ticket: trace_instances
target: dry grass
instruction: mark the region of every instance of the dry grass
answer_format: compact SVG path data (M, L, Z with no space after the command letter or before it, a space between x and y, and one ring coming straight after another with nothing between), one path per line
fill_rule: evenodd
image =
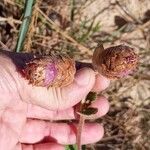
M83 1L75 0L60 0L56 1L52 0L48 1L43 1L39 0L37 5L35 7L34 13L31 24L30 31L27 38L25 50L31 52L43 54L47 54L53 51L62 51L68 53L73 56L78 60L87 61L91 61L92 52L97 44L99 42L103 42L106 47L117 44L124 43L136 48L140 58L139 66L136 73L132 76L118 81L112 82L110 88L103 93L107 96L111 104L110 110L107 116L104 117L95 121L103 123L105 127L105 137L100 142L88 146L88 149L94 150L98 149L105 150L148 150L150 143L150 85L150 55L150 5L149 0L142 1L140 0L109 0L105 1L101 0L81 0ZM17 41L18 31L21 21L23 8L24 6L24 1L12 0L4 0L0 2L0 46L14 50Z

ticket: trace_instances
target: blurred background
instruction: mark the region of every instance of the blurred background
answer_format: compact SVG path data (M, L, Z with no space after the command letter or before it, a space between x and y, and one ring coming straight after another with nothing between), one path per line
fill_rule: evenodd
M150 54L150 0L70 0L36 0L34 5L29 28L23 47L23 52L30 52L45 55L49 54L51 52L63 52L68 54L78 60L87 62L91 62L92 54L98 43L103 43L105 48L115 45L122 44L126 44L136 49L136 51L139 55L139 64L135 73L127 78L111 82L111 86L105 91L101 93L108 97L111 105L109 113L101 119L93 120L94 122L98 122L104 124L105 130L105 136L100 142L86 146L88 150L150 150ZM19 29L22 22L23 15L25 10L25 0L0 0L0 48L15 51L18 38Z

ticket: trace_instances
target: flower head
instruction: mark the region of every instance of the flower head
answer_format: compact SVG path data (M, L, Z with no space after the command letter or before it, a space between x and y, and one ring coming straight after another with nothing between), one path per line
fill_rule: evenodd
M120 78L124 77L133 72L134 69L136 68L138 60L138 56L137 55L134 51L134 49L128 46L122 45L117 45L119 46L110 47L106 49L103 49L103 47L101 47L95 50L93 59L93 63L94 67L98 70L98 72L107 77L112 79L116 78Z
M54 55L52 56L44 56L40 58L36 58L32 60L27 63L23 70L24 77L30 81L28 82L35 86L52 87L60 87L69 85L73 80L74 79L75 69L75 64L74 60L73 60L66 55Z

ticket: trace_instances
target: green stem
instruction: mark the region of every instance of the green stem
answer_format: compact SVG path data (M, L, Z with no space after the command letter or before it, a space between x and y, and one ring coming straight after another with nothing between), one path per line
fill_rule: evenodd
M36 0L26 0L25 6L25 10L23 20L20 28L18 42L17 40L16 52L20 52L22 50L24 41L28 30L29 28L31 17L32 15L33 5L35 1Z

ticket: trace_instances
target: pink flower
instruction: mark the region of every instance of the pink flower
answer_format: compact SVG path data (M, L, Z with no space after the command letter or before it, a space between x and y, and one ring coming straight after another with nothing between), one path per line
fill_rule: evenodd
M116 78L120 78L124 77L133 72L133 69L134 71L137 65L138 59L138 58L137 54L134 51L134 49L128 46L122 45L117 45L119 46L110 47L104 50L102 46L97 48L94 53L93 62L94 67L103 75L107 77L112 79Z

